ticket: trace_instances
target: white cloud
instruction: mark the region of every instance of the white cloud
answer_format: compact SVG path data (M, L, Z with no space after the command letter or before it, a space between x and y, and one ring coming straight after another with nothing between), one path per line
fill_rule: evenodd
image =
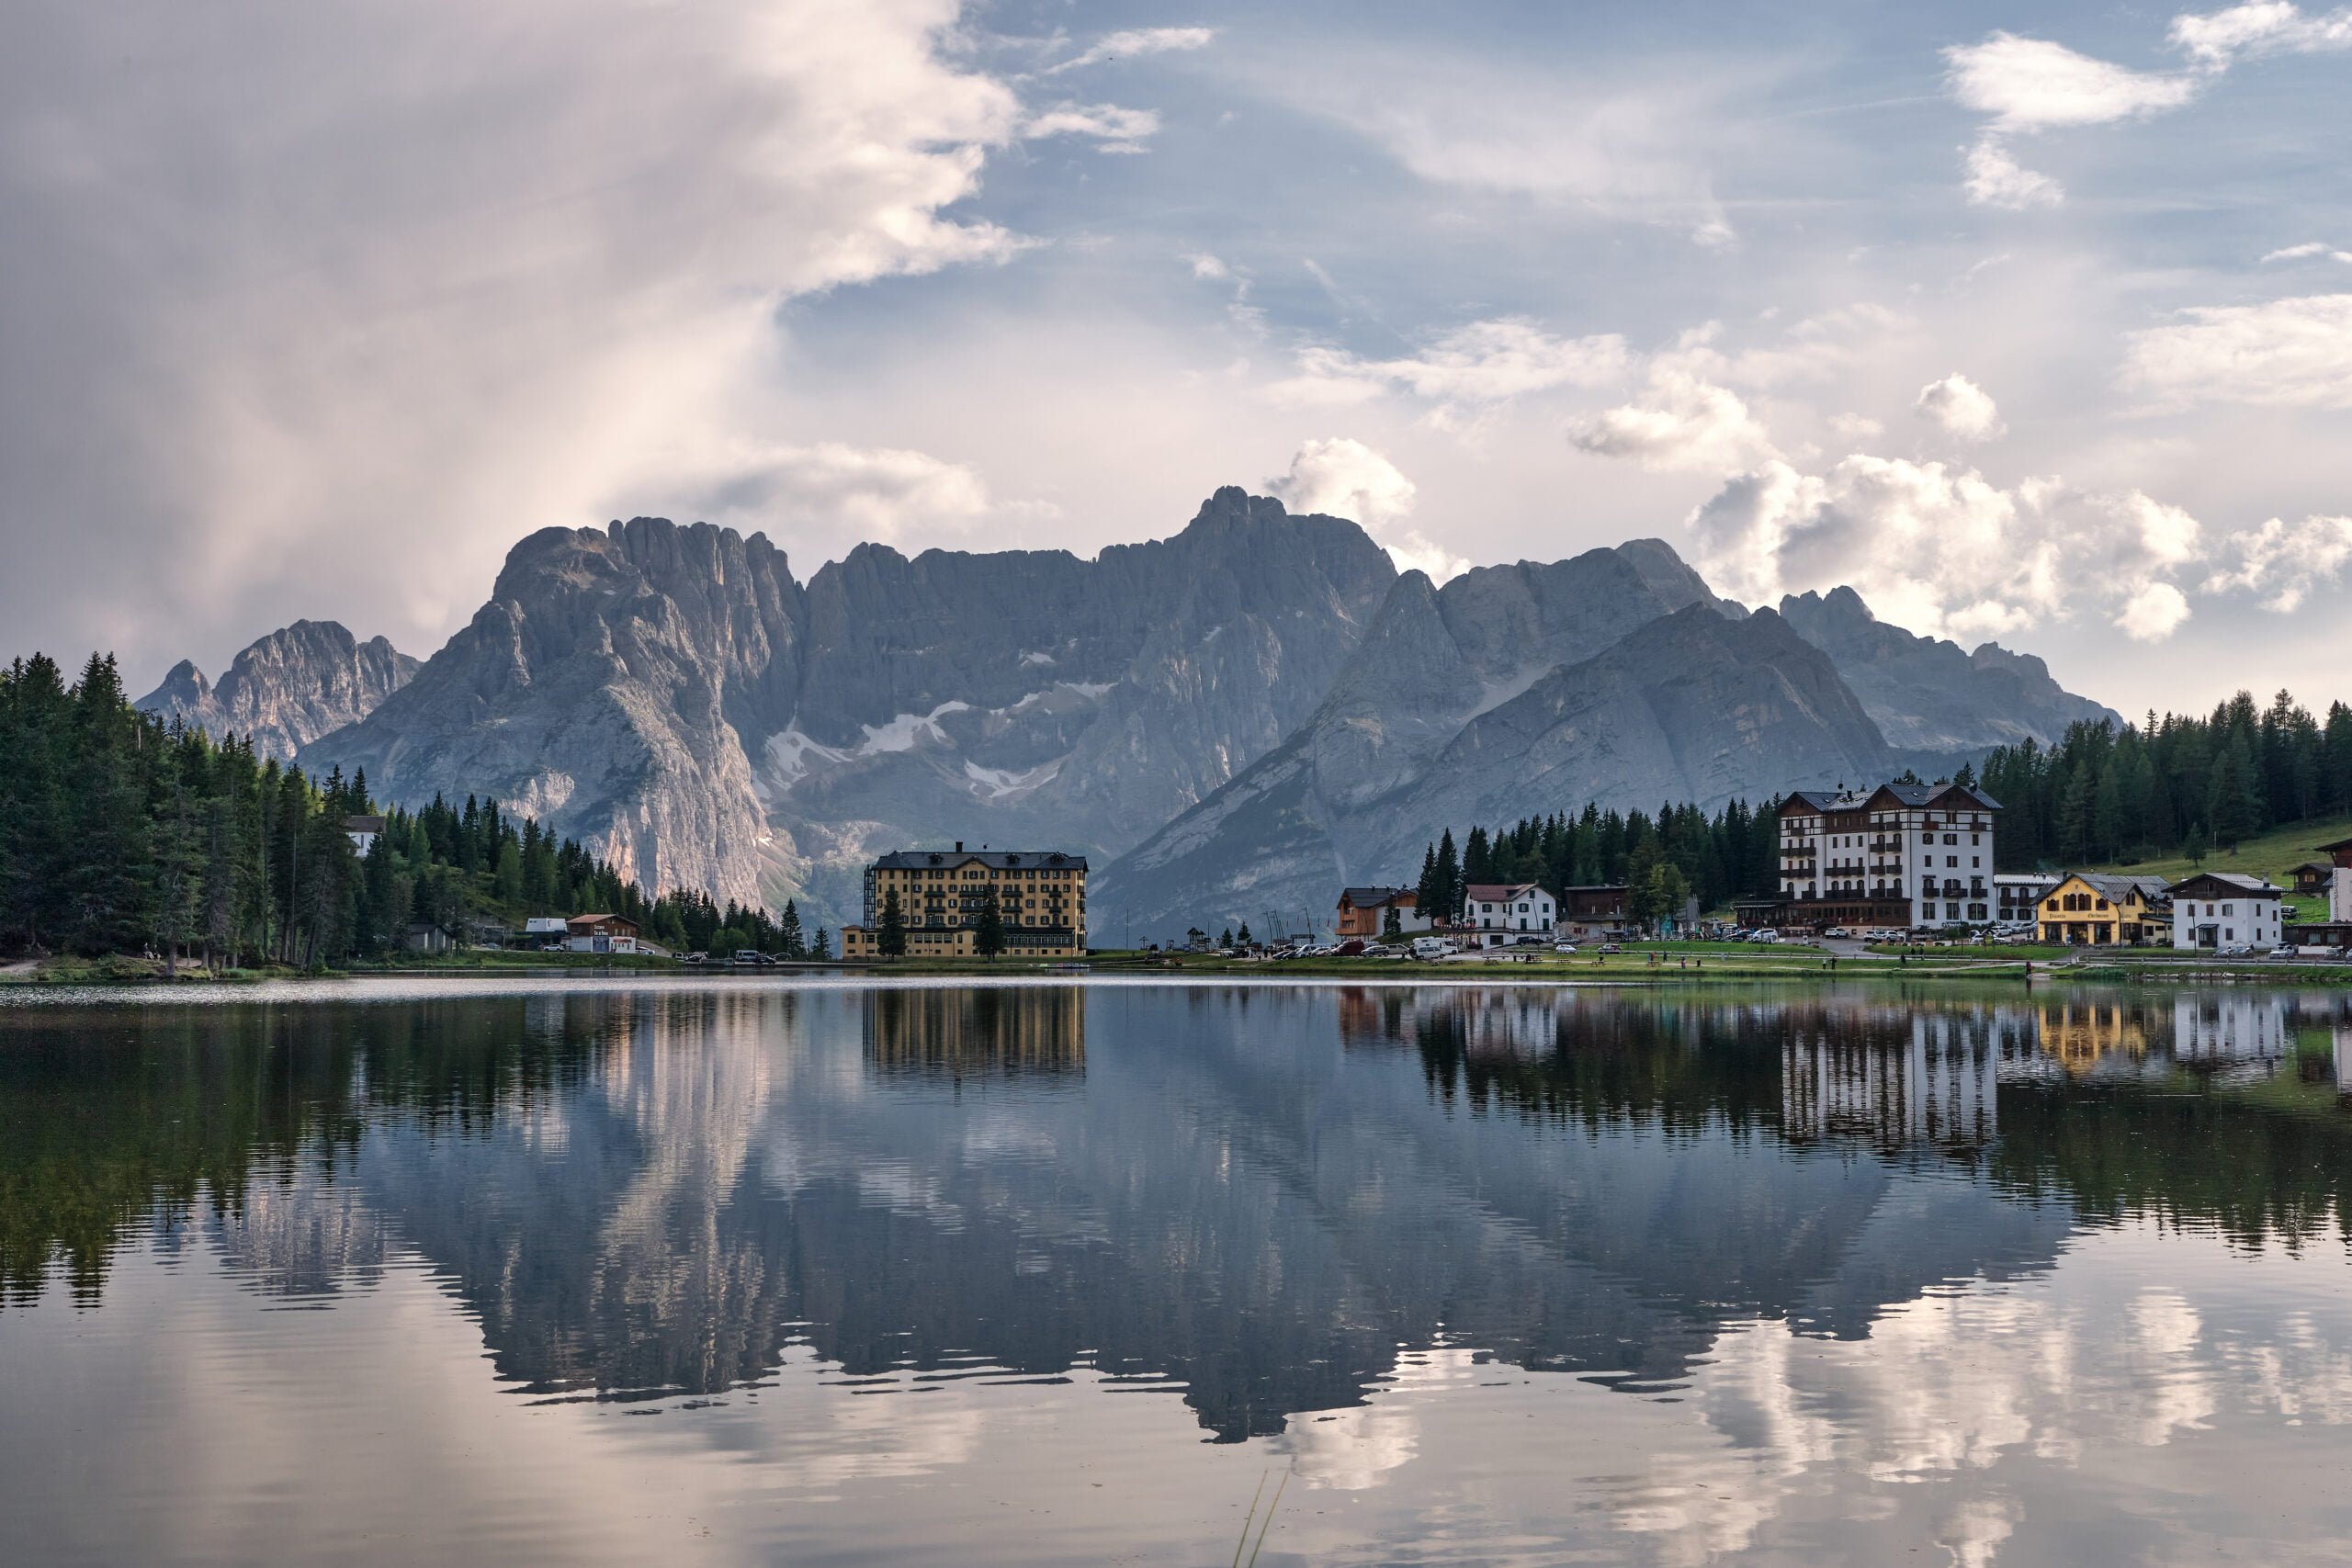
M2260 259L2263 264L2313 257L2328 252L2330 246L2319 242L2310 242L2277 249L2265 254Z
M1630 458L1655 471L1687 470L1721 473L1747 467L1777 455L1768 434L1736 393L1675 369L1654 372L1641 399L1579 421L1571 426L1571 441L1579 449L1600 456Z
M1970 200L1977 205L2019 211L2062 205L2064 187L2053 178L2021 166L1996 138L1989 135L1981 138L1965 152L1965 191Z
M2194 77L2143 73L2076 52L2058 43L1996 31L1977 44L1947 48L1948 85L1962 105L1989 117L1996 131L2030 133L2055 128L2104 124L2156 114L2188 102L2199 88Z
M1288 107L1319 114L1363 136L1421 180L1461 190L1530 197L1615 220L1681 228L1705 248L1725 247L1737 238L1714 189L1730 127L1742 122L1755 81L1748 73L1690 65L1635 82L1600 73L1566 81L1554 69L1518 69L1486 53L1452 55L1419 45L1405 49L1320 49L1311 71L1259 62L1263 89ZM1799 133L1784 121L1778 129L1783 148Z
M2323 16L2305 16L2298 6L2284 0L2257 0L2213 13L2176 17L2169 32L2170 40L2201 67L2218 73L2242 59L2278 53L2307 53L2352 49L2352 9L2339 9Z
M1924 387L1914 402L1915 412L1961 441L1974 443L1987 440L2004 434L1994 400L1968 378L1956 372Z
M2145 583L2127 600L2114 618L2114 624L2132 639L2143 642L2160 642L2169 637L2191 615L2188 601L2179 587L2160 581Z
M2090 608L2113 613L2139 599L2147 601L2137 623L2148 626L2164 597L2147 592L2198 556L2199 527L2194 517L2136 491L2084 492L2044 479L2005 490L1973 470L1857 454L1814 476L1775 460L1732 480L1690 515L1701 567L1722 592L1753 602L1844 583L1853 585L1883 618L1922 632L1967 639L2008 633Z
M1723 386L1755 390L1830 381L1852 374L1873 355L1909 337L1915 324L1902 313L1867 302L1834 310L1797 321L1775 343L1728 353L1718 345L1723 335L1720 322L1712 321L1682 333L1672 347L1659 352L1651 361L1652 369L1675 371Z
M1356 520L1386 549L1401 570L1421 570L1440 583L1467 569L1470 563L1439 547L1419 532L1403 526L1417 500L1416 485L1383 455L1355 439L1334 437L1306 441L1294 457L1286 474L1267 481L1270 491L1294 512L1325 513Z
M1354 439L1338 437L1306 441L1294 457L1287 474L1270 481L1272 492L1294 512L1317 513L1350 518L1373 530L1410 514L1416 500L1416 486L1385 457Z
M1333 347L1311 347L1299 355L1300 374L1269 386L1266 393L1277 401L1304 406L1344 406L1363 403L1394 390L1442 404L1489 404L1564 387L1604 385L1623 376L1628 359L1623 339L1616 333L1569 339L1554 336L1525 319L1507 318L1476 322L1435 337L1419 354L1385 360L1367 360Z
M1216 29L1204 27L1161 27L1114 32L1104 36L1080 54L1047 69L1046 74L1055 74L1114 60L1204 49L1216 39Z
M1132 109L1108 104L1090 106L1068 104L1037 114L1023 124L1021 134L1026 139L1035 140L1067 135L1093 138L1104 144L1098 150L1107 152L1134 152L1143 151L1142 141L1157 133L1160 127L1159 117L1152 110Z
M2058 206L2064 190L2055 179L2020 166L2007 146L2008 138L2056 129L2107 124L2161 113L2190 101L2200 88L2198 76L2143 73L2077 52L2055 42L1996 31L1979 43L1946 48L1947 86L1961 105L1989 117L1987 130L1964 153L1966 196L1974 204L2015 210Z
M484 6L470 0L360 0L330 9L251 6L233 26L206 25L171 0L123 0L102 12L56 7L26 16L8 53L51 62L0 93L0 224L9 257L0 298L0 402L46 387L43 416L0 421L0 459L22 514L90 520L43 548L126 558L167 539L185 564L166 593L131 607L172 640L238 637L318 605L424 644L473 606L509 542L533 527L606 517L678 491L679 454L714 430L759 430L773 406L780 302L875 279L1007 259L1024 243L1000 226L952 214L1026 118L1010 85L942 58L938 39L962 15L956 0L670 7L617 0ZM152 631L124 626L119 584L55 615L153 659ZM314 548L326 518L345 539L401 538L404 570L384 573L377 551ZM66 453L105 450L105 471Z
M730 452L713 461L717 472L693 495L693 515L743 527L802 531L812 522L858 537L894 542L911 526L959 530L1002 513L977 469L916 451L820 443L808 446L772 446ZM1034 513L1035 503L1016 510Z
M2222 556L2229 563L2205 584L2207 592L2243 591L2267 595L2264 607L2284 614L2297 610L2315 586L2337 580L2347 562L2352 562L2352 516L2312 516L2292 526L2275 516L2255 529L2233 533L2225 541Z
M1854 412L1843 412L1831 416L1827 423L1831 433L1841 441L1859 442L1876 438L1883 434L1884 426L1880 420Z
M2192 308L2175 323L2129 333L2120 383L2159 407L2177 408L2207 401L2333 410L2352 409L2352 293L2284 299L2256 305Z

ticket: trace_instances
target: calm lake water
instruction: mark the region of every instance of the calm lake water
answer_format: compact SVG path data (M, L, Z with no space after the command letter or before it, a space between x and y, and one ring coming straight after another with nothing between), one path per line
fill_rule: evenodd
M1255 1491L1287 1477L1261 1563L2341 1563L2352 1547L2352 998L2278 990L1678 992L1414 987L629 985L571 981L505 988L352 983L143 1003L0 1004L0 1562L1228 1564Z

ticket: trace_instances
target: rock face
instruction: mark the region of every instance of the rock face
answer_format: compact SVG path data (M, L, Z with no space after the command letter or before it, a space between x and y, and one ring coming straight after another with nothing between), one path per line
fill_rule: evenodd
M1339 884L1409 876L1438 829L1579 805L1753 799L1947 759L2106 710L2060 691L2039 661L1987 647L1973 655L1881 625L1846 591L1753 614L1714 593L1664 542L1642 539L1560 561L1476 569L1443 586L1396 569L1357 525L1224 489L1174 536L1080 558L1063 551L902 553L862 544L802 583L764 537L653 519L532 535L511 552L488 604L411 680L300 750L305 766L362 768L384 799L492 796L582 840L650 888L686 886L774 907L796 897L812 922L855 917L862 864L878 852L924 843L1052 844L1111 863L1095 882L1090 925L1099 942L1324 909ZM191 706L221 699L186 670L149 701Z
M312 739L367 716L416 673L420 663L380 637L361 643L341 624L303 620L262 637L240 652L216 687L190 661L183 660L136 706L169 718L178 717L217 737L233 733L250 739L257 755L287 761Z
M1733 620L1693 575L1642 589L1623 552L1600 550L1554 568L1498 569L1534 586L1556 635L1464 649L1445 611L1491 613L1497 584L1472 572L1434 592L1418 573L1402 580L1331 701L1281 747L1107 870L1094 894L1101 918L1157 935L1170 924L1279 920L1278 930L1322 914L1333 888L1352 883L1410 880L1427 840L1444 827L1498 822L1593 801L1619 808L1770 796L1792 786L1899 771L1901 763L1828 659L1770 610Z
M938 840L1048 842L1101 857L1118 853L1276 744L1321 702L1396 576L1387 557L1352 523L1286 513L1278 502L1227 489L1172 539L1107 548L1091 561L1062 552L902 554L864 544L801 586L764 538L657 519L532 536L511 554L490 603L397 696L363 722L310 747L305 762L365 768L379 795L405 801L470 792L492 795L586 841L650 887L702 886L724 900L798 897L826 921L854 913L859 867L878 850Z
M647 887L704 886L722 897L755 897L772 847L752 786L746 736L754 747L775 712L787 710L800 682L802 593L783 556L763 537L639 518L605 531L547 529L526 538L510 553L488 603L402 689L360 723L311 744L300 756L306 767L365 768L378 798L415 806L435 795L481 794L580 838Z
M1989 641L1969 654L1951 641L1925 637L1879 621L1851 587L1838 587L1825 596L1815 592L1782 598L1779 612L1805 640L1827 653L1892 745L1937 752L1978 751L2031 737L2049 741L2078 720L2122 722L2113 710L2060 688L2041 659L2008 651Z

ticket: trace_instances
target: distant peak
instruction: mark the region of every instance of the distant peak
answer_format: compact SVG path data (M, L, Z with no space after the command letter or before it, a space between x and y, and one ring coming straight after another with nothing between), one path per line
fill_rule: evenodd
M1202 503L1193 519L1194 525L1204 524L1256 522L1264 523L1280 521L1289 515L1281 501L1272 497L1253 495L1240 486L1228 485L1218 489Z

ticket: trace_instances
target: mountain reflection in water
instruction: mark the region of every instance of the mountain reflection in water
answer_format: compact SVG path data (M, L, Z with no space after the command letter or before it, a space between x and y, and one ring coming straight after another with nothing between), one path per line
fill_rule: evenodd
M409 1006L106 1013L108 1040L83 1039L92 1015L11 1017L1 1067L0 1291L27 1301L55 1266L93 1303L124 1225L158 1208L169 1246L200 1232L256 1290L306 1297L368 1283L393 1234L431 1259L480 1318L502 1375L531 1389L624 1396L715 1392L760 1378L796 1336L855 1376L971 1359L1041 1375L1085 1362L1116 1375L1179 1379L1205 1427L1224 1438L1279 1431L1290 1412L1349 1404L1394 1371L1398 1349L1469 1342L1509 1362L1654 1389L1680 1376L1727 1318L1780 1317L1804 1330L1859 1337L1881 1310L1941 1280L2040 1269L2079 1223L2140 1213L2304 1245L2346 1213L2352 1128L2309 1092L2285 1102L2226 1091L2284 1072L2331 1089L2343 1003L2264 992L1932 1006L1860 997L1745 1001L1534 990L1132 991L1012 988L433 1000ZM860 1063L822 1047L843 1023L864 1045ZM1088 1032L1123 1047L1089 1071Z
M68 1301L103 1314L125 1257L208 1250L226 1275L271 1303L329 1308L378 1287L391 1257L414 1258L465 1306L503 1382L540 1400L665 1401L771 1384L788 1356L812 1357L853 1386L984 1375L1174 1393L1213 1442L1291 1433L1302 1412L1373 1412L1380 1392L1495 1366L1557 1373L1635 1394L1674 1395L1758 1325L1898 1353L1923 1303L2045 1273L2086 1234L2149 1218L2251 1251L2345 1248L2352 1121L2338 1097L2352 1022L2346 998L2256 989L1920 998L1866 989L1804 996L1398 987L1263 988L1028 987L565 992L319 1005L0 1010L0 1304Z

